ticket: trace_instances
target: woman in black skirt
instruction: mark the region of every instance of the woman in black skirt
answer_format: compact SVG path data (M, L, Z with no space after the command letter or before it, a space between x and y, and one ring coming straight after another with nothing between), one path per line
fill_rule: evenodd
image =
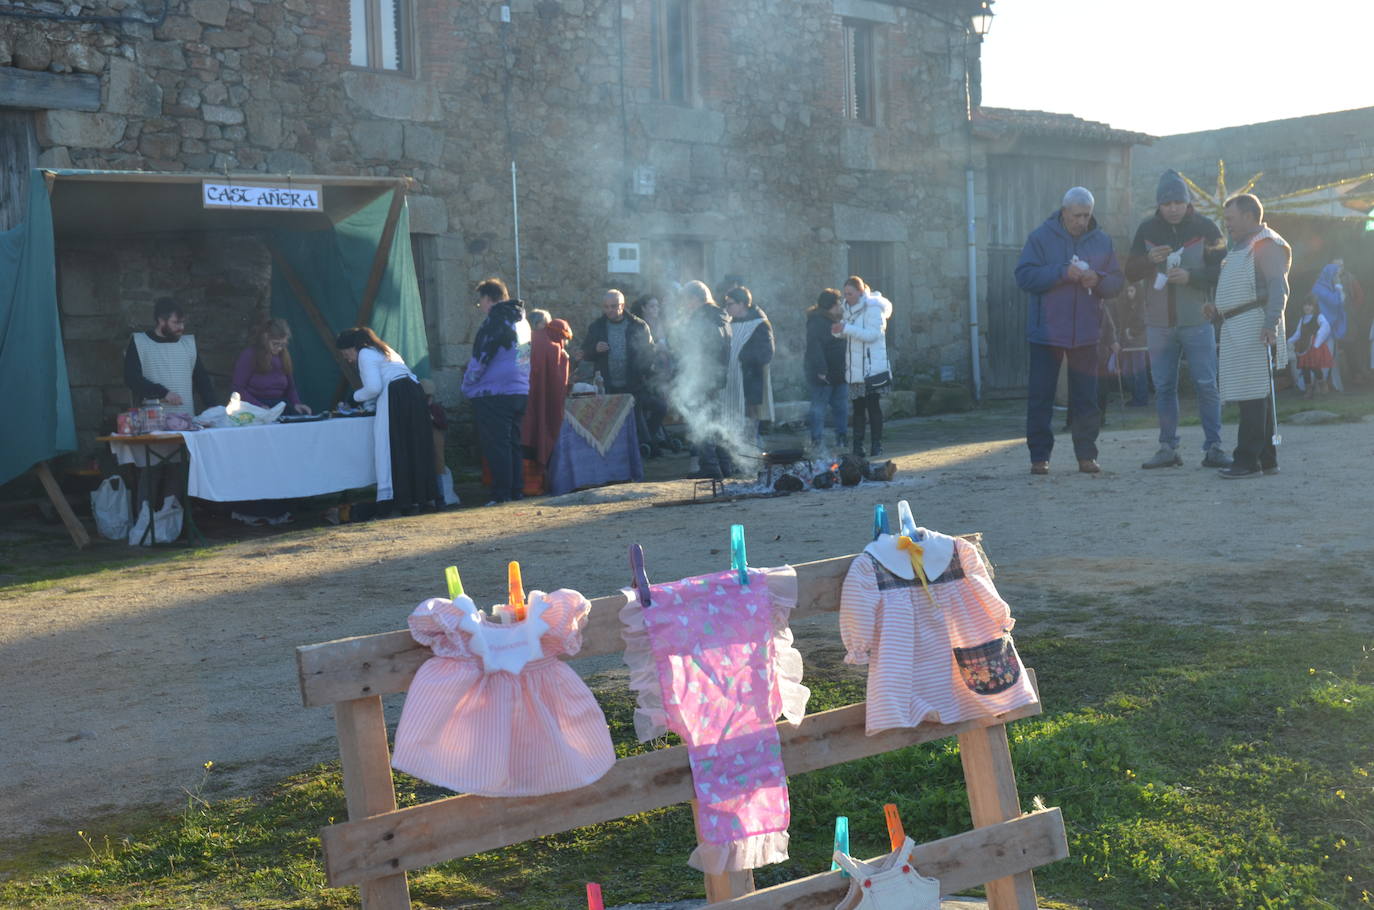
M418 381L400 356L367 327L354 327L341 332L336 339L336 346L348 361L357 365L362 385L352 396L358 403L376 402L374 449L377 472L377 503L356 505L351 511L352 520L383 516L397 510L406 515L416 514L423 508L437 507L440 500L434 466L430 413Z

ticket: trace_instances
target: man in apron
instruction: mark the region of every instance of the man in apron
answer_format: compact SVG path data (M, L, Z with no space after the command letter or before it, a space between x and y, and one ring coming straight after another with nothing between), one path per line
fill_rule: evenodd
M199 359L195 336L185 334L185 316L181 304L169 297L157 299L154 309L155 326L152 330L133 334L126 349L124 369L125 381L132 394L134 408L149 399L160 401L165 411L194 415L193 394L200 396L202 408L218 403L210 376Z
M1276 339L1287 339L1283 313L1289 294L1288 274L1292 250L1283 238L1263 223L1263 206L1257 197L1248 193L1234 196L1224 204L1224 220L1230 239L1227 255L1222 263L1214 305L1208 307L1208 316L1219 314L1223 321L1220 337L1219 380L1221 400L1239 402L1240 416L1232 465L1218 473L1225 479L1238 479L1279 473L1273 441L1275 417L1271 407L1272 369L1287 365L1287 347Z

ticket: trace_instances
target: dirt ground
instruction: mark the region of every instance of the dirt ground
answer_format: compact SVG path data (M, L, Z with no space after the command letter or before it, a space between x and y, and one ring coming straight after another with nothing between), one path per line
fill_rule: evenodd
M468 591L487 604L502 598L506 560L520 559L527 588L573 587L594 598L625 584L625 545L644 543L653 577L667 579L719 569L728 563L728 525L744 522L752 565L801 562L858 551L869 538L874 503L910 499L919 524L950 532L980 530L1023 637L1039 628L1104 633L1092 623L1091 598L1097 592L1149 591L1139 609L1168 621L1226 623L1250 602L1291 597L1313 565L1332 558L1370 567L1374 484L1358 480L1374 451L1370 422L1284 428L1280 476L1229 482L1200 467L1200 429L1184 428L1186 467L1143 472L1138 465L1155 450L1153 429L1103 432L1100 476L1077 474L1067 436L1059 435L1049 477L1030 477L1019 417L1005 407L995 413L899 421L888 435L899 472L892 483L739 503L652 508L651 503L692 495L690 481L662 480L504 505L357 525L312 528L230 544L215 556L82 576L39 591L0 590L0 722L5 744L0 770L0 809L10 853L29 835L91 828L103 817L137 807L175 807L201 781L206 760L217 764L208 794L242 792L337 754L330 710L301 708L292 650L298 645L398 629L418 600L442 593L444 566L459 565ZM1168 579L1215 590L1216 616L1177 616L1159 584ZM802 646L837 641L832 617L798 630ZM1346 589L1363 597L1374 577L1368 569ZM664 476L686 468L681 459L654 467Z

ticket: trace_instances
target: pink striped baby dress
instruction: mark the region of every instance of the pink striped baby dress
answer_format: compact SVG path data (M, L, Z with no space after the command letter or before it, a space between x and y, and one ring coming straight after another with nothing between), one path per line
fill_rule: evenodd
M562 589L549 593L530 591L525 620L500 625L477 608L470 598L426 600L413 611L408 620L413 638L435 653L418 670L408 692L396 733L392 767L453 791L489 796L536 796L579 788L600 779L616 761L605 716L584 681L558 657L578 653L590 603L576 591Z
M621 612L631 686L637 693L636 730L643 741L674 731L686 742L697 802L697 821L701 839L688 864L710 874L749 869L787 859L790 805L776 722L779 713L795 724L801 722L810 691L801 685L802 659L793 645L788 618L798 596L795 570L789 567L748 570L749 586L742 586L737 572L729 571L650 587L650 604L646 609L633 591L625 591L628 602Z
M869 736L890 728L913 727L927 720L949 724L977 717L992 716L1038 701L1012 641L1010 607L998 594L976 547L966 541L918 528L914 551L902 548L899 537L884 534L867 546L850 566L841 591L840 628L848 664L868 665L866 732ZM913 564L913 552L925 578L919 577Z

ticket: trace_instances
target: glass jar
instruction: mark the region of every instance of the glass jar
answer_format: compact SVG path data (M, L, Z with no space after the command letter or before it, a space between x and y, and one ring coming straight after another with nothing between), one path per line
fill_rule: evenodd
M148 433L161 432L164 428L164 414L163 407L160 401L155 399L149 399L144 402L142 408L142 431Z

